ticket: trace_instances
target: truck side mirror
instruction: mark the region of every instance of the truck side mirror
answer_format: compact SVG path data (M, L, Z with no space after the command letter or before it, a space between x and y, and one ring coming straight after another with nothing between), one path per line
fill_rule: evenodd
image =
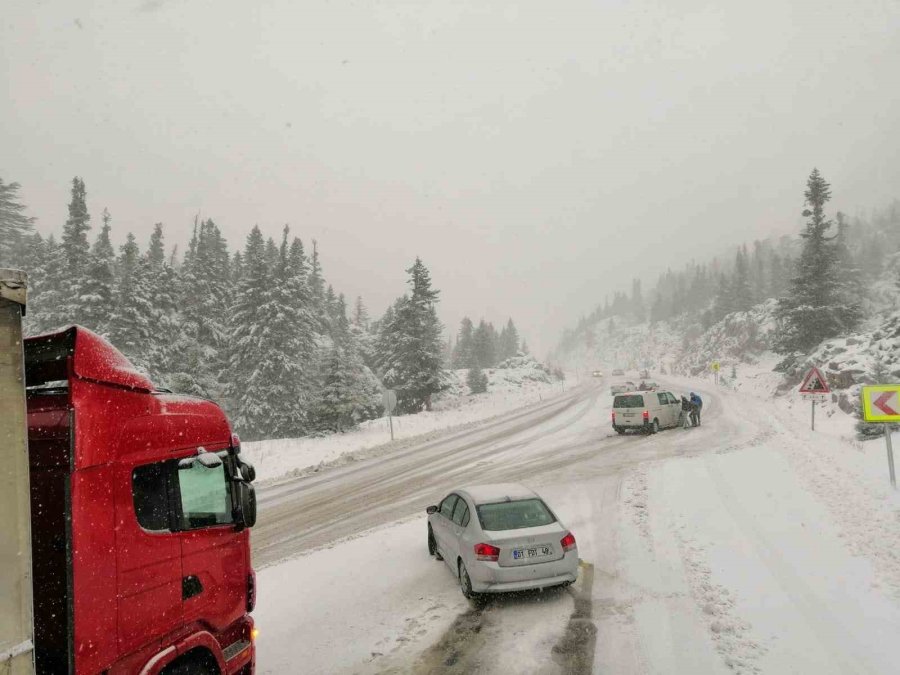
M255 467L251 463L240 460L238 466L241 479L242 480L249 483L254 481L256 477Z
M241 528L251 528L255 525L257 516L257 505L255 489L250 483L241 481L233 484L238 493L239 509L235 520L237 525Z

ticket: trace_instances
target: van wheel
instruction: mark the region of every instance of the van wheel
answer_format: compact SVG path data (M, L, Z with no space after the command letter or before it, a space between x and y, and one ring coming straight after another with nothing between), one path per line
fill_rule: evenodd
M660 431L660 427L658 419L654 419L651 426L650 431L651 434L655 434L659 432Z
M442 557L438 551L432 528L430 524L428 526L428 550L430 555L435 556L437 560L442 560Z
M625 433L625 429L621 428L616 428L615 431L620 435L624 435Z

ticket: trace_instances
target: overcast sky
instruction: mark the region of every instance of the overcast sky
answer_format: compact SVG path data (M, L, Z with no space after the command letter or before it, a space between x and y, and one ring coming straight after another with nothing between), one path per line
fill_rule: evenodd
M5 0L0 17L0 65L9 85L0 100L0 178L22 183L21 195L44 233L59 232L66 216L69 184L74 174L84 177L95 225L104 206L110 209L118 242L131 229L144 243L154 222L163 221L169 242L182 244L195 213L214 218L235 248L255 223L275 237L286 221L305 242L318 239L327 279L350 298L361 294L376 314L404 290L404 268L421 255L442 292L441 315L452 331L463 314L503 322L510 314L538 350L551 349L562 327L593 308L611 290L628 287L635 271L651 282L658 272L766 235L797 231L805 178L815 164L833 185L833 208L853 213L884 205L900 194L900 2L856 0L656 1L408 0L157 0L65 1Z

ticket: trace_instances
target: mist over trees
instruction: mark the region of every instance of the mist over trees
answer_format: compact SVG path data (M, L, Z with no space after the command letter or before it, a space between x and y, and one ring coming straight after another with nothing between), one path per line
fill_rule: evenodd
M29 304L25 327L31 336L76 323L104 335L160 387L221 402L239 433L249 439L298 436L327 431L341 431L382 414L382 387L396 388L401 412L413 412L430 407L433 395L444 388L444 341L436 310L439 295L422 260L417 259L409 269L409 292L396 301L379 321L372 321L361 296L349 308L345 297L326 282L315 240L310 249L285 226L279 239L266 238L258 227L251 228L241 250L231 251L213 219L196 219L183 257L174 248L167 251L163 225L157 223L144 246L129 232L118 250L111 244L116 218L105 209L95 230L87 207L85 182L77 177L72 181L68 214L60 240L37 233L18 198L18 184L0 182L0 266L23 268L29 273Z
M682 322L686 335L698 335L731 313L744 312L769 299L777 300L778 339L771 347L793 359L830 337L848 333L857 328L872 303L881 300L865 290L885 282L900 290L900 201L880 211L851 218L838 211L832 221L825 212L832 188L815 168L807 179L804 195L806 225L798 237L784 236L756 241L736 247L733 258L698 263L693 261L676 270L670 269L660 275L648 301L639 279L632 281L631 293L616 291L564 333L556 351L561 354L592 345L594 328L601 320L615 326L622 322Z
M504 361L517 355L521 351L525 352L517 329L512 319L508 320L499 333L491 323L480 320L476 328L467 316L461 320L451 358L451 367L455 369L474 369L493 368Z

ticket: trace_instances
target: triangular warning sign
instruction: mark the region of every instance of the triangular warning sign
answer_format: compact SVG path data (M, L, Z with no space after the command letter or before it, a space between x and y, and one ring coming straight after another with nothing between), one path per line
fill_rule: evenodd
M830 393L830 389L825 378L817 368L813 367L805 376L799 390L801 394L826 394Z

